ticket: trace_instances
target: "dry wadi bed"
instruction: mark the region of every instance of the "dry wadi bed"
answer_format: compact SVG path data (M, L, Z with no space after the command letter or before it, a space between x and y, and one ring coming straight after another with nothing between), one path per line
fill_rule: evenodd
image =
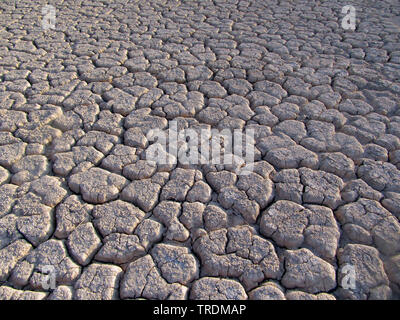
M0 2L0 299L398 299L400 291L400 76L399 1L351 1L356 10L357 26L355 32L341 28L342 10L347 1L259 1L253 0L177 1L173 0L131 1L52 1L56 11L55 29L43 30L42 23L44 1L10 0ZM145 150L153 143L146 138L150 128L167 129L173 119L181 128L254 129L255 161L253 173L241 176L229 165L158 165L145 160ZM48 267L54 268L56 288L45 289L42 281ZM348 277L355 276L353 286Z

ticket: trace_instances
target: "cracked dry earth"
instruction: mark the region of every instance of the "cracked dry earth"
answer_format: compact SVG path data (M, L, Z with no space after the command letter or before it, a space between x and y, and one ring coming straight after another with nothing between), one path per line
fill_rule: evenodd
M0 2L0 299L398 299L400 291L400 55L399 22L400 4L396 1L148 1L52 1L57 11L55 31L41 29L43 1L15 1ZM255 129L255 171L246 176L237 176L231 165L158 166L145 160L145 150L152 144L145 137L151 128L167 129L171 120L177 120L180 128ZM350 4L356 8L357 28L354 32L341 29L342 6ZM55 268L56 288L45 290L43 284L46 266ZM343 286L346 265L355 269L355 286Z

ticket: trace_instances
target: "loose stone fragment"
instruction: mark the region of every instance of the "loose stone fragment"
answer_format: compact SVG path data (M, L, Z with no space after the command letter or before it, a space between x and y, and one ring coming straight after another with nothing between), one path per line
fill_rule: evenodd
M125 178L116 174L114 174L99 168L90 168L90 169L81 173L74 174L69 178L68 183L70 187L74 192L82 194L83 199L91 203L103 203L117 198L120 192L126 184L127 182Z
M322 291L328 291L332 289L336 286L336 277L334 268L330 264L319 258L313 255L311 251L307 249L301 249L297 250L287 250L285 253L285 266L286 272L282 279L282 284L287 288L298 288L310 293L316 293Z
M116 266L94 263L86 268L74 286L75 292L74 298L78 300L109 300L116 299L118 296L119 281L122 274L122 269Z
M88 264L92 259L97 250L101 247L101 240L97 235L92 223L88 222L87 223L79 225L68 237L67 245L72 256L79 264L84 266Z
M191 292L190 299L197 300L243 300L247 299L247 295L244 289L238 282L234 280L222 279L216 278L204 277L194 282Z

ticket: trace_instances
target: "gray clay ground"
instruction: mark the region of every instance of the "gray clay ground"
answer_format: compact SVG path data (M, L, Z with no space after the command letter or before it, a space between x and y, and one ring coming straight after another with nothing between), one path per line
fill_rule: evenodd
M49 1L57 10L55 30L43 30L41 25L43 1L3 0L0 7L0 299L398 299L400 291L400 21L399 1L266 1L262 0L166 1ZM230 166L158 166L144 160L144 151L150 146L145 134L152 128L166 129L174 118L182 128L253 128L256 133L256 167L252 174L240 178ZM356 8L357 28L354 32L341 28L342 6L350 4ZM47 265L55 268L56 288L46 290L42 287ZM355 286L343 286L347 265L355 269Z

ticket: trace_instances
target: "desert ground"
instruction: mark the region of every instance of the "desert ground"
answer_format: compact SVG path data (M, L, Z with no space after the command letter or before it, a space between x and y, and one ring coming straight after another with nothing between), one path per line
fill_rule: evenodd
M400 299L400 3L396 1L309 1L225 0L183 1L171 0L131 1L59 0L50 1L4 0L0 4L0 300L174 299L285 300ZM244 148L230 161L182 161L192 148L200 148L195 139L185 136L177 142L178 153L173 154L173 137L167 135L165 162L150 159L150 148L161 145L162 139L153 139L154 132L206 132L206 141L211 141L215 132L253 132L242 137L253 147L252 161L244 161ZM231 155L223 137L217 138L221 153Z

